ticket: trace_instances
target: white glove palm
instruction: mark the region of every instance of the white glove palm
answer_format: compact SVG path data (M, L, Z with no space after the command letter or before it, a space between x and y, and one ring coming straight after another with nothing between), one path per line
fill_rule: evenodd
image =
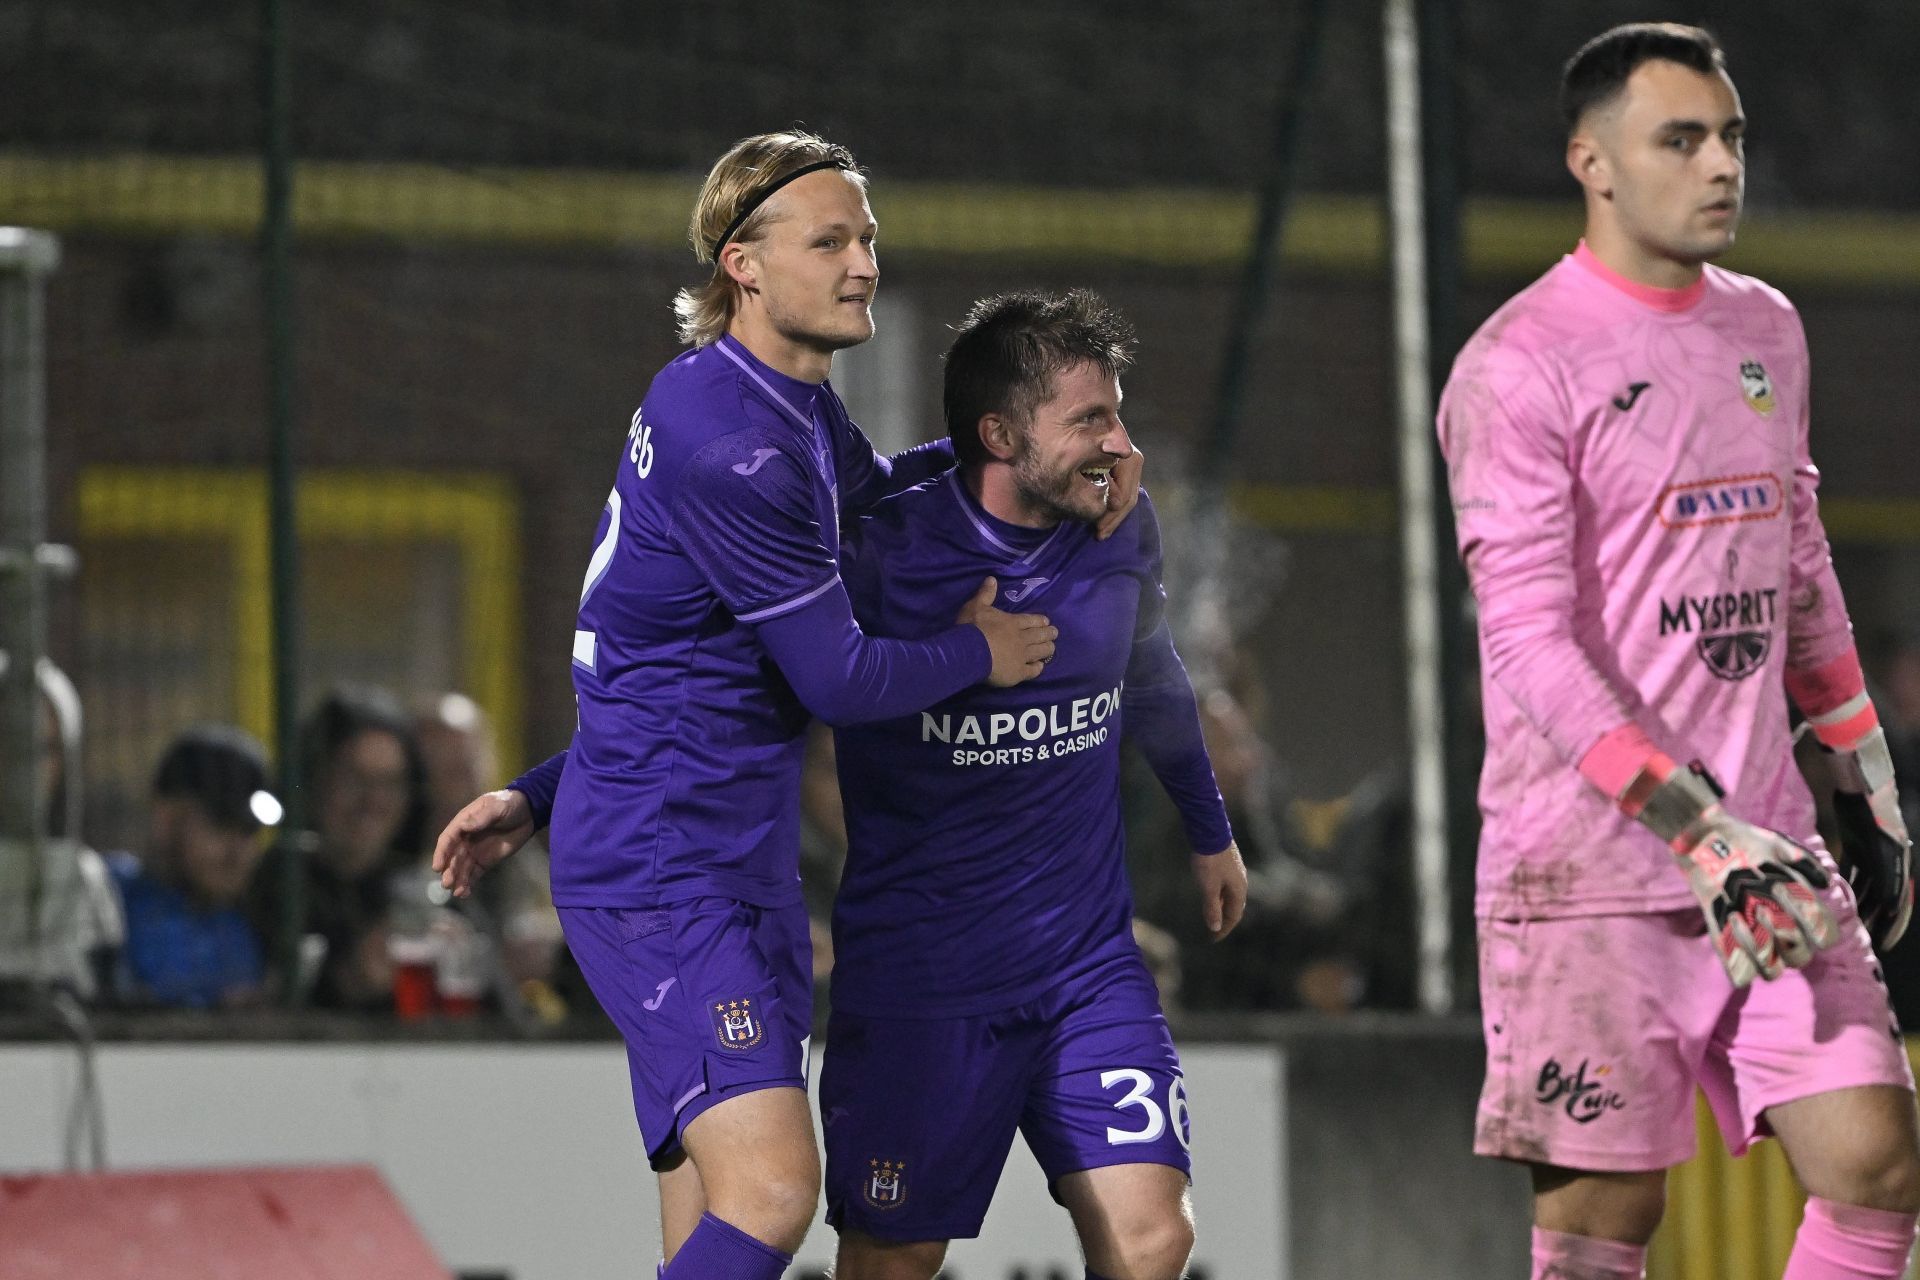
M1770 981L1787 968L1803 968L1818 950L1831 946L1839 937L1837 923L1819 895L1830 879L1811 850L1786 836L1736 819L1716 803L1707 808L1672 844L1707 920L1713 945L1736 988L1748 986L1756 976Z

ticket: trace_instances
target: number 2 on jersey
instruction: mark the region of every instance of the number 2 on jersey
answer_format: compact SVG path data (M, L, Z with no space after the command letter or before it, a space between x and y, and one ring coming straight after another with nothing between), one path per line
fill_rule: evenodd
M606 527L593 548L579 601L583 608L611 565L619 536L623 504L617 487L610 491L604 511ZM591 672L597 671L597 632L576 628L573 647L573 663ZM648 453L649 467L652 455Z

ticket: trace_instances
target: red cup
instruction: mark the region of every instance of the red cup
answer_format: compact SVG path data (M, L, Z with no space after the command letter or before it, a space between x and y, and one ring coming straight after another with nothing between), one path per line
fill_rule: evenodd
M401 1019L416 1020L430 1016L435 1010L437 999L436 950L430 938L398 936L389 939L388 950L393 966L393 999L395 1012Z

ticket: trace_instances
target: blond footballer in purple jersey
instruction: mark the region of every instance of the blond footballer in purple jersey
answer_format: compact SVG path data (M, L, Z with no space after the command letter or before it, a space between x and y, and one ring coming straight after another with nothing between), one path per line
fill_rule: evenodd
M942 449L879 460L826 382L834 351L868 339L878 269L864 179L844 149L802 133L743 139L712 170L697 205L690 234L713 279L677 301L687 351L656 376L618 451L615 477L589 558L571 652L580 723L569 751L465 809L441 836L434 863L456 894L551 816L554 895L571 948L597 997L626 1038L637 1118L660 1186L666 1280L772 1280L784 1271L816 1211L820 1172L804 1088L810 1005L809 935L797 889L800 735L811 715L841 724L915 711L980 681L1011 685L1038 674L1053 651L1053 630L1041 616L991 609L995 585L984 581L938 633L909 641L871 638L854 623L838 567L841 516L944 467ZM1130 458L1111 518L1117 523L1137 493L1138 461Z
M1731 1149L1777 1135L1811 1199L1786 1274L1798 1280L1902 1275L1920 1205L1913 1085L1872 947L1897 942L1911 907L1908 842L1818 511L1809 443L1809 363L1799 318L1777 290L1706 262L1732 245L1743 194L1744 118L1717 44L1698 28L1642 23L1609 30L1574 55L1563 78L1570 169L1586 191L1585 241L1483 326L1457 360L1438 414L1461 550L1478 604L1487 741L1477 905L1487 1065L1475 1150L1529 1164L1535 1192L1534 1277L1638 1277L1663 1204L1665 1170L1693 1154L1693 1089L1704 1089ZM1850 885L1815 835L1813 800L1791 757L1789 694L1835 757Z
M1046 612L1061 633L1059 652L1040 676L1014 689L966 689L926 710L835 731L849 850L834 910L833 1007L821 1077L828 1221L839 1231L838 1280L932 1280L952 1238L977 1236L1016 1132L1023 1135L1081 1238L1089 1279L1176 1280L1193 1243L1185 1083L1155 988L1132 934L1120 793L1122 735L1138 747L1180 810L1205 918L1217 938L1235 926L1245 901L1246 878L1202 737L1194 692L1173 645L1162 591L1160 529L1149 501L1108 540L1095 538L1115 462L1133 452L1120 412L1120 374L1130 361L1130 330L1094 294L1009 293L975 304L947 354L944 402L959 467L881 504L850 531L844 573L857 618L874 633L913 639L939 632L973 584L989 574L1005 584L1008 607Z

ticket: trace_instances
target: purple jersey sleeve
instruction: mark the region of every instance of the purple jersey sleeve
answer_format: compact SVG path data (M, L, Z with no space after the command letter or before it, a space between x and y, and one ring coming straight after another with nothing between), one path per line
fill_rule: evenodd
M1195 853L1210 854L1224 851L1234 838L1202 735L1195 695L1166 620L1159 529L1150 501L1144 501L1136 518L1142 521L1140 548L1151 576L1143 583L1122 702L1127 737L1138 747L1179 812L1186 835Z
M902 641L867 636L856 624L847 595L836 580L831 589L798 608L758 623L755 632L808 710L832 726L889 719L921 711L985 679L991 669L992 658L984 634L976 626L956 626L925 641Z
M680 543L736 618L750 624L809 712L832 725L909 715L986 678L992 667L985 636L975 627L955 627L927 641L911 642L871 638L859 630L817 517L814 489L802 463L756 432L743 432L714 443L689 462L675 507L674 525Z
M884 499L914 487L954 467L955 461L951 440L942 438L888 456L879 454L864 433L850 421L845 419L836 442L836 463L841 486L841 508L854 514L865 512Z
M836 559L825 541L806 460L788 454L780 439L755 431L740 431L716 441L688 460L673 502L672 523L675 539L724 604L742 622L752 624L799 607L837 585Z
M548 826L568 755L567 751L561 751L528 770L508 785L508 789L520 791L527 799L531 809L536 830Z

